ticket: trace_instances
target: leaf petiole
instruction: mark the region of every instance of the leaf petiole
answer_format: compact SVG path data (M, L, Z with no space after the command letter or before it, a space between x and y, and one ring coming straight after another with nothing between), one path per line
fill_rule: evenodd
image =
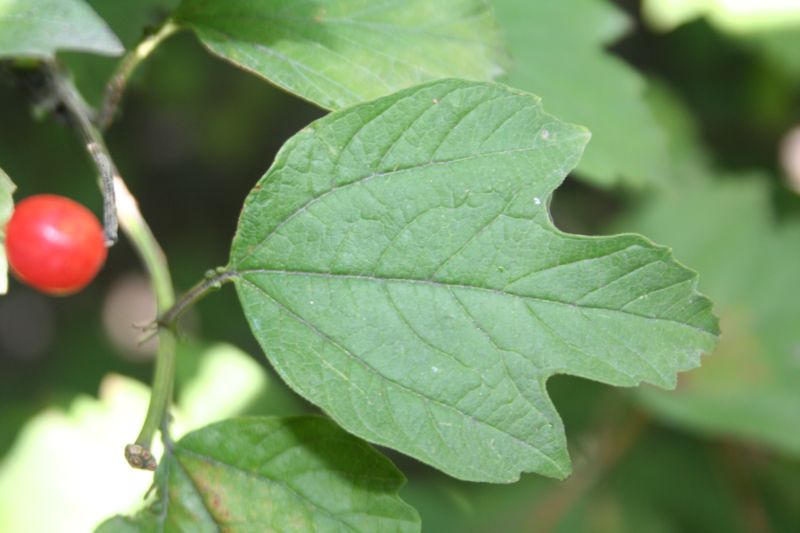
M95 119L95 124L102 130L106 129L112 123L120 102L129 80L139 65L143 61L157 48L160 43L178 30L179 28L171 19L167 19L155 32L147 36L132 50L125 55L121 60L105 88L103 101Z
M238 272L230 271L225 267L218 267L207 272L204 278L183 295L174 305L161 314L158 320L158 325L171 329L175 327L176 323L187 310L204 298L210 293L220 289L224 283L230 282L239 276Z

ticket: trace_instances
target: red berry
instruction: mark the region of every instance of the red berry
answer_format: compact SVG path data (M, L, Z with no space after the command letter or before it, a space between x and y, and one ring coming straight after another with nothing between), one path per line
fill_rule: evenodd
M64 197L53 195L37 195L25 199L17 204L6 229L6 246L9 265L16 276L29 285L45 293L56 295L72 294L82 289L92 281L102 266L107 256L102 227L93 213L80 204Z

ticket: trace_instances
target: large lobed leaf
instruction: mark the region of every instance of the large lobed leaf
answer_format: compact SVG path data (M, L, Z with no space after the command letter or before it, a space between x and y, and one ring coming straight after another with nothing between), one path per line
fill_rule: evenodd
M51 58L57 51L64 50L84 51L104 55L120 55L124 50L118 39L103 21L83 0L0 0L0 57L22 57Z
M179 441L162 460L157 473L158 501L149 509L132 518L115 517L102 525L97 532L228 531L364 531L411 532L420 530L418 513L400 499L397 492L404 482L403 476L390 461L363 442L348 435L329 421L320 417L307 416L292 418L244 418L227 420L191 433Z
M489 80L500 74L504 56L501 38L490 9L484 0L324 0L308 1L286 0L230 0L223 2L207 0L184 0L174 17L178 23L193 30L212 52L324 108L338 109L432 79L451 76L483 80Z
M603 49L627 31L630 22L624 14L604 0L541 1L493 0L499 20L508 37L513 63L507 83L542 96L549 110L565 119L586 125L592 131L593 139L577 169L578 176L597 186L610 186L620 183L635 185L664 180L667 176L664 138L644 99L645 82L637 72Z
M5 227L9 220L13 211L13 194L16 187L4 171L0 168L0 295L5 294L8 289L8 266L5 248Z
M549 197L578 160L590 134L544 113L538 98L500 85L444 79L324 117L292 138L248 197L232 247L230 266L247 319L272 364L291 387L326 411L347 430L370 441L402 451L461 479L507 482L528 471L564 478L570 469L562 423L548 397L544 384L552 374L567 373L623 387L645 381L672 388L676 372L697 366L700 355L714 346L718 328L708 300L695 293L696 275L673 261L669 251L635 235L599 238L563 234L552 225L547 208Z

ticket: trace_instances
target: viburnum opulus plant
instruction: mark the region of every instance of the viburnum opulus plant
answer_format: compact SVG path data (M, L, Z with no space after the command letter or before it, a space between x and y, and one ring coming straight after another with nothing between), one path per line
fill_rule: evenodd
M156 494L150 506L132 518L112 518L101 531L419 530L418 513L397 496L404 476L369 442L393 449L461 480L509 484L528 472L564 479L571 468L563 424L546 390L548 378L563 373L617 386L655 385L673 389L679 372L694 368L715 345L719 330L708 299L696 292L697 275L676 261L669 250L635 234L596 237L568 234L554 227L549 210L552 194L577 165L598 184L638 173L637 163L619 172L600 150L593 152L590 131L548 113L548 101L495 81L511 66L491 8L482 0L407 1L324 0L309 2L183 0L164 23L123 56L97 111L87 105L55 52L76 50L114 56L124 52L116 37L82 0L0 0L0 56L11 59L19 77L38 80L35 105L64 118L84 142L99 176L104 199L104 230L77 205L51 196L27 198L12 209L10 179L0 173L0 225L9 221L5 235L8 259L19 280L51 293L73 293L91 280L116 238L116 220L147 268L158 303L158 316L148 330L160 339L151 399L141 433L125 450L131 465L155 471ZM209 51L331 112L292 135L245 200L227 264L213 270L181 298L175 298L167 262L104 142L103 131L113 120L129 77L163 40L181 30L192 31ZM198 300L227 283L234 286L251 329L273 368L294 391L321 409L326 416L237 418L200 428L173 443L169 433L179 317ZM65 266L38 276L60 257L51 230L36 229L50 203L56 205L70 235L82 240L75 255L62 259L81 274L64 282L48 282L67 273ZM564 96L553 108L581 110L579 101ZM166 446L160 458L153 455L153 439L159 429ZM515 8L503 0L501 14Z

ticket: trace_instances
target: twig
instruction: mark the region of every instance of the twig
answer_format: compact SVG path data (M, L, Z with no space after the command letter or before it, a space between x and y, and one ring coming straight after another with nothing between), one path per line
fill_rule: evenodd
M153 52L161 42L180 28L168 19L157 31L143 39L134 49L123 57L114 73L106 86L103 101L95 120L96 125L103 131L112 123L129 80L141 62Z
M101 133L92 123L89 117L91 111L69 77L57 63L51 62L46 64L46 72L53 93L66 109L76 129L80 134L85 146L95 165L100 176L100 185L103 197L103 221L105 242L107 247L113 246L118 238L118 224L115 194L113 182L119 173L110 156Z
M104 198L110 199L113 216L114 239L116 235L117 213L122 229L139 255L149 275L156 296L159 317L173 306L175 299L173 286L167 262L162 250L138 208L138 203L125 184L116 167L100 132L89 119L90 111L71 80L57 65L51 63L47 66L54 90L66 109L72 122L86 143L86 147L103 179ZM157 466L150 450L155 433L160 428L163 433L167 431L168 410L172 400L175 369L176 339L174 331L163 328L159 334L159 343L150 402L143 426L134 444L128 445L124 452L131 466L152 470Z

